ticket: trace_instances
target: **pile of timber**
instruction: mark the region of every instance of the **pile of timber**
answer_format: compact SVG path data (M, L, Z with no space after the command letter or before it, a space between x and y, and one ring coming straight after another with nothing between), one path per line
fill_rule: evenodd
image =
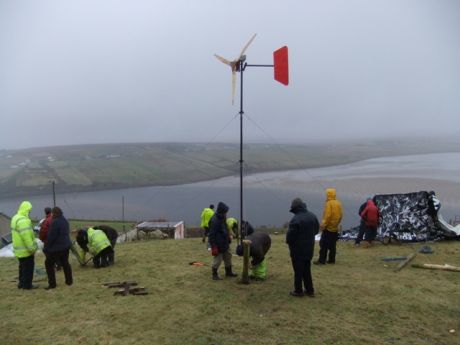
M147 295L148 293L147 289L143 287L139 287L137 282L135 281L124 281L122 282L115 282L105 283L102 285L108 288L121 288L114 292L115 297L116 296L126 296L130 294L133 295Z

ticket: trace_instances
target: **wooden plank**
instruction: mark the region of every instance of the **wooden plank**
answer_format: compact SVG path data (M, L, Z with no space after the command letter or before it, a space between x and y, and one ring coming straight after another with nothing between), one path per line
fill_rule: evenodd
M119 287L132 286L136 286L137 284L137 282L135 281L125 281L121 282L111 282L103 283L102 285L107 287L110 288Z
M417 253L411 253L407 258L407 259L402 262L395 268L395 272L397 272L401 270L403 268L411 261L416 257Z
M415 268L433 269L449 271L458 272L460 272L460 267L458 267L446 264L445 265L429 264L412 264L411 266Z
M399 261L406 260L407 258L407 256L396 256L392 257L382 257L381 260L384 261Z

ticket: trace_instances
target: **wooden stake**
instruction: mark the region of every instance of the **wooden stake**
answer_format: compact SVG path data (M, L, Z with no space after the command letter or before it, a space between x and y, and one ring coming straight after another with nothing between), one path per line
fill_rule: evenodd
M416 257L417 253L413 253L407 257L407 259L402 262L396 267L395 272L399 271L403 268L411 261Z
M460 267L453 266L446 264L442 265L430 264L412 264L411 266L415 268L435 269L436 269L448 271L460 272Z
M248 274L249 270L249 261L250 249L251 241L249 240L244 240L242 241L243 249L243 271L242 276L241 283L245 284L249 284L249 278Z

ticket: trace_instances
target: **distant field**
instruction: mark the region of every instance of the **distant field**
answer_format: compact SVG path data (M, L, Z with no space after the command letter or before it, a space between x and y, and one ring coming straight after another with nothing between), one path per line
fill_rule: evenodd
M317 298L296 298L289 296L293 281L292 269L284 236L272 236L273 244L268 256L268 276L266 282L254 282L249 285L238 284L238 278L228 278L218 282L211 280L211 257L199 238L180 240L161 240L116 245L116 266L97 270L91 267L80 267L72 256L71 261L74 277L74 286L65 286L62 272L57 273L58 289L45 292L46 281L37 281L41 288L31 291L17 290L15 282L11 282L17 275L18 263L14 258L1 258L0 283L1 345L49 344L70 345L84 344L123 345L186 345L265 345L342 344L346 345L371 344L453 345L460 343L460 273L454 272L415 269L409 266L398 272L392 271L396 264L382 261L382 256L406 256L416 251L424 244L377 246L370 249L356 248L350 242L339 242L336 265L313 266L312 271ZM441 243L429 243L435 254L419 254L413 262L460 265L460 241ZM150 291L146 296L113 296L113 289L104 288L101 283L134 280ZM237 273L241 274L243 259L234 256L233 264ZM44 271L44 255L36 256L36 267ZM201 261L206 265L202 267L188 265L192 261ZM46 279L44 275L36 275L38 279Z
M56 187L61 193L65 192L181 184L213 179L238 174L239 168L239 146L235 144L183 144L175 143L149 144L109 144L40 148L20 150L0 150L0 193L1 197L47 193L51 191L51 181L55 181ZM407 154L458 151L459 142L415 141L400 140L376 142L302 145L247 144L244 149L245 173L252 173L328 166L348 163L373 157Z

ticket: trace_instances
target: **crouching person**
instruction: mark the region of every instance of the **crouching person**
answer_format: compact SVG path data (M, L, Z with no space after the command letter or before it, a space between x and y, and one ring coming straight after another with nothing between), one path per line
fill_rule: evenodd
M92 228L88 228L87 230L79 230L77 234L77 242L84 252L90 252L93 256L93 264L95 268L107 267L109 264L109 256L113 254L113 250L110 244L110 242L105 233L101 230L97 230Z
M250 279L259 280L265 280L267 272L267 262L266 255L271 246L271 239L269 235L261 232L257 232L250 235L245 239L251 241L250 247L250 251L249 255L251 258L251 273L249 276ZM243 254L243 248L240 244L237 248L237 255L242 256Z
M211 248L211 252L213 256L212 269L212 280L221 280L218 274L218 269L223 260L224 260L226 276L229 277L236 277L237 275L232 272L232 255L230 251L230 247L231 237L228 230L226 220L229 208L225 203L219 202L216 212L209 222L209 241Z
M114 262L115 253L114 249L117 241L118 236L118 232L116 230L109 226L105 225L97 225L99 226L94 226L93 229L98 230L102 230L106 235L110 242L112 249L112 250L108 255L108 264L113 266Z

